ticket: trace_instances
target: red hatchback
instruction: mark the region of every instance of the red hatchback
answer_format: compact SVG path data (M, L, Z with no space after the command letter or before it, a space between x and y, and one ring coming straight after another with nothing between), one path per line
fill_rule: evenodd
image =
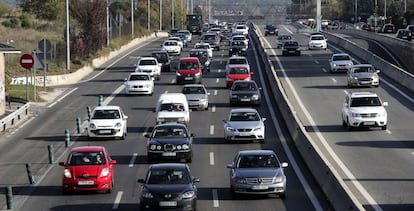
M112 191L114 178L114 164L116 164L116 160L112 160L106 150L103 146L85 146L81 147L77 147L72 149L69 154L66 162L61 162L58 164L65 167L63 174L62 185L63 193L74 191L104 191L108 193Z
M198 58L196 57L187 57L183 58L180 58L178 64L178 68L176 68L176 83L178 84L191 83L197 83L201 84L202 82L202 66Z
M233 85L234 81L239 80L251 80L251 76L253 73L254 72L250 72L249 68L248 68L245 66L231 66L229 70L226 74L226 87L229 88Z

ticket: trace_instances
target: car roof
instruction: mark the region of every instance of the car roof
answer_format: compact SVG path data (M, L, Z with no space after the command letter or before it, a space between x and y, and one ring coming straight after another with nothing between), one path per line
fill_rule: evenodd
M154 164L150 165L149 169L151 170L162 169L183 169L181 170L187 169L187 164L181 163L157 163L159 164Z
M156 60L156 58L155 57L151 57L147 56L149 57L140 57L140 60Z
M204 87L204 88L206 87L202 84L186 84L182 87Z
M234 55L230 57L229 56L229 60L234 59L246 59L246 60L248 59L244 56Z
M113 106L115 105L110 106L106 105L107 106L98 106L93 109L96 110L111 110L120 109L120 107L118 106Z
M106 151L104 147L102 146L82 146L78 147L75 147L71 149L71 152L97 152Z
M345 53L336 53L331 56L349 56L349 54Z
M378 97L378 95L376 93L372 92L354 92L350 93L350 94L352 98L368 97Z
M272 150L241 150L243 151L239 151L239 155L245 156L246 155L270 155L277 154Z
M233 109L232 110L231 108L230 113L237 112L255 112L259 113L258 112L256 109L252 108L235 108Z
M187 128L187 127L186 125L181 123L167 122L168 123L159 124L154 126L154 128L165 126L178 126Z
M373 65L369 64L356 64L352 66L355 68L360 67L373 67Z
M150 74L145 72L133 72L129 74L130 76L133 75L146 75L150 76Z
M179 62L192 61L193 62L198 61L200 60L196 57L183 57L179 59Z

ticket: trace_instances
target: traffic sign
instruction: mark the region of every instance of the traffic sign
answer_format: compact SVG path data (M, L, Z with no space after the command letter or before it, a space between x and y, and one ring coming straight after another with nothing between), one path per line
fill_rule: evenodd
M28 69L32 68L34 64L34 59L32 55L30 54L23 54L20 59L20 64L23 68Z

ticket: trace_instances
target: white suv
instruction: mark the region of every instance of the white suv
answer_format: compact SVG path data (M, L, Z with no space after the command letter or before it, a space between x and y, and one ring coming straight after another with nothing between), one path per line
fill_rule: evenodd
M135 72L142 72L150 74L150 75L153 79L160 80L160 77L162 64L158 63L157 59L154 57L141 57L138 61Z
M378 95L372 92L353 92L346 95L345 101L342 108L342 125L350 130L356 127L381 127L382 131L387 129L387 113L384 106L388 106L388 102L382 102Z

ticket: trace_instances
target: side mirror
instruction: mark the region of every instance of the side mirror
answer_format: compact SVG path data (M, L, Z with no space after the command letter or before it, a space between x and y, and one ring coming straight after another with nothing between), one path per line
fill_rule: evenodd
M282 168L284 168L288 167L288 163L286 162L282 162L281 165Z
M197 136L193 133L191 133L190 135L191 137L195 137Z
M262 118L262 120L263 122L267 120L267 118Z
M252 75L255 73L251 72L249 73Z
M128 119L128 116L124 115L124 119Z
M207 95L209 96L210 94L208 91Z
M65 166L65 162L59 162L58 164L61 166Z
M383 102L383 106L388 106L388 102Z
M193 179L193 183L197 183L201 181L200 180L199 178L193 178L192 181Z
M124 81L127 81L129 79L125 78L124 77Z
M144 134L145 139L146 138L150 138L150 136L147 132L146 134Z
M236 168L235 167L233 163L229 163L228 165L227 163L227 168L232 169Z
M110 163L112 165L116 164L118 162L115 160L111 160Z
M164 44L159 45L162 47L163 45Z
M143 179L138 179L137 182L140 183L145 183L145 180Z
M377 70L374 72L379 73L380 73L380 70Z

